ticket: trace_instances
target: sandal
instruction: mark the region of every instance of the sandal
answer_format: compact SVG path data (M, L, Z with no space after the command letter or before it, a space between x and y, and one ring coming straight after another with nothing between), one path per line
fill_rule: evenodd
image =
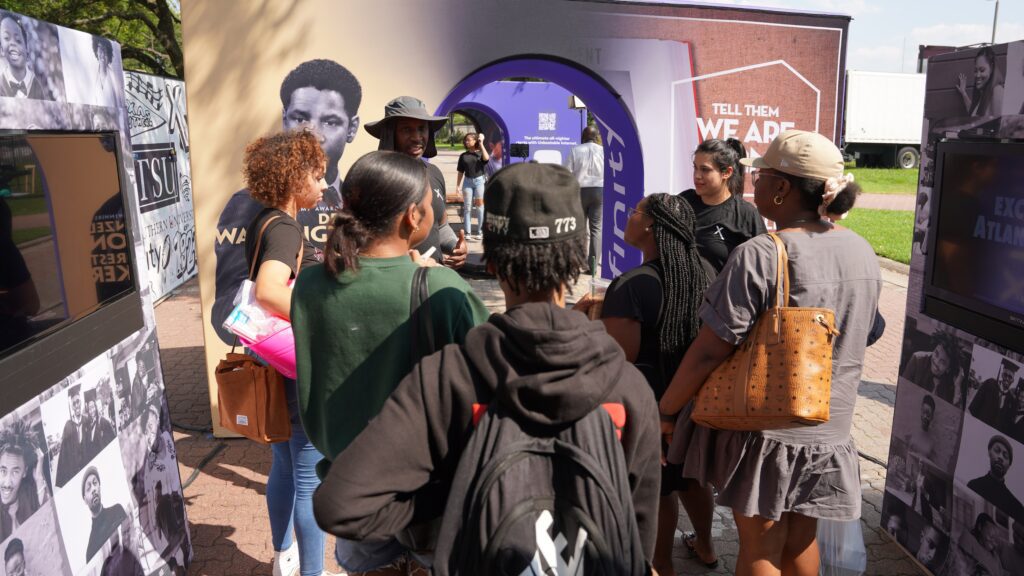
M697 535L693 532L684 532L682 536L682 540L691 556L703 564L709 569L716 569L719 565L719 559L715 559L712 561L706 561L701 557L696 548Z

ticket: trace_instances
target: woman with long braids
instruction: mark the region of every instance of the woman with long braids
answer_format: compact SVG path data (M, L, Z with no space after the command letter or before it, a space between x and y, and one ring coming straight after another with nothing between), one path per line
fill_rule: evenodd
M412 249L427 237L434 220L426 169L421 161L397 152L374 151L355 161L342 184L343 209L334 216L331 233L325 246L324 264L305 268L296 282L291 309L296 345L297 380L302 423L313 445L325 456L317 468L324 477L330 464L378 413L396 386L420 358L430 353L424 337L415 342L410 307L413 274L420 266L434 263ZM457 272L433 265L427 274L430 325L436 350L450 343L462 343L468 330L488 317L487 309ZM357 542L338 538L336 560L348 573L402 574L413 562L405 548L394 539L383 542Z
M767 231L764 223L756 208L750 203L743 200L744 170L739 161L746 157L746 151L741 141L731 138L726 140L712 139L706 140L697 147L693 156L693 175L695 188L679 194L690 203L697 219L697 243L700 254L717 270L721 270L733 249L749 239Z
M772 141L763 157L750 162L757 170L753 197L760 214L776 223L777 233L788 254L789 299L785 306L829 308L834 311L838 335L834 337L829 421L815 426L751 432L713 430L693 423L684 411L710 375L749 337L756 321L775 302L778 251L773 239L764 234L737 247L706 292L699 313L702 325L659 402L663 434L671 436L669 461L683 464L683 475L717 487L717 503L732 509L740 540L736 576L816 576L819 572L819 552L816 539L818 519L853 520L860 517L861 485L858 454L850 433L868 338L882 285L877 258L868 242L850 230L833 224L853 207L859 189L851 175L845 174L842 154L828 138L812 132L788 130Z
M698 333L699 319L697 312L705 290L716 271L698 253L695 235L696 220L689 203L681 197L660 193L645 197L630 213L624 233L625 241L642 251L644 263L613 280L606 293L601 316L607 331L623 348L627 360L635 364L645 376L656 397L660 398L688 347ZM674 495L678 494L696 530L687 540L697 557L711 569L718 564L711 538L713 501L710 489L682 477L680 465L663 466L658 518L658 535L653 564L660 576L671 576L675 574L672 564L672 547L678 516L678 504ZM585 312L592 301L585 296L575 307Z

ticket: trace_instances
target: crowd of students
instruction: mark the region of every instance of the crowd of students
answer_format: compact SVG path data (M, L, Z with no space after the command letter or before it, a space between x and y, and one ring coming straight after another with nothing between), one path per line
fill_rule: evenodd
M438 208L428 158L436 121L418 100L403 97L388 104L387 114L369 131L381 140L380 149L357 159L341 183L342 207L334 216L321 263L303 236L296 213L317 203L324 189L325 158L314 135L299 130L261 138L247 147L244 172L251 195L266 206L249 226L247 260L256 264L256 301L294 324L298 378L285 382L294 429L291 441L276 445L267 494L275 551L274 574L323 574L324 531L337 536L335 559L349 574L467 574L466 566L501 566L509 573L582 566L580 573L674 573L671 555L680 499L696 530L683 541L709 569L719 564L710 528L715 500L733 510L740 538L737 575L818 574L816 519L856 519L860 514L859 467L850 431L857 386L881 287L877 261L865 240L834 223L852 208L859 189L843 171L842 155L830 141L815 133L790 130L773 141L762 158L749 159L739 141L706 140L693 154L695 188L679 194L651 193L629 212L624 239L643 253L643 264L611 282L597 322L587 319L595 300L586 296L565 308L582 271L587 270L588 239L578 180L561 166L518 162L499 171L487 180L481 229L484 261L505 295L506 312L490 315L468 284L451 267L420 252L437 246ZM708 375L731 354L775 297L775 243L765 235L764 218L773 222L789 254L790 305L833 308L840 333L834 345L830 422L806 429L745 432L710 430L689 419L693 398ZM753 205L741 199L747 165L755 168ZM520 455L492 466L509 444L519 446ZM612 515L622 529L609 537ZM502 489L480 493L493 481Z

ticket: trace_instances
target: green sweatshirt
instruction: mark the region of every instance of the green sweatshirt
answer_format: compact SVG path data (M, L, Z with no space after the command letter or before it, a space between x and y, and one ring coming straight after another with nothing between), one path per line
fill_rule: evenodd
M412 278L417 266L405 255L393 258L361 258L358 272L345 271L336 279L328 276L322 264L303 269L293 289L291 315L295 338L299 407L303 427L312 444L330 461L345 448L378 412L399 382L410 372L413 365L410 308ZM428 272L430 315L437 349L449 343L463 343L465 335L471 328L487 319L488 311L466 282L452 270L436 266Z

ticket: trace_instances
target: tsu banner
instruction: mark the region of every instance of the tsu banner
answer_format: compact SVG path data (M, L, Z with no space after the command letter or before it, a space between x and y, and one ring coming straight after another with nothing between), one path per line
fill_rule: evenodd
M191 178L189 159L189 137L184 82L137 72L125 72L125 102L136 176L135 190L140 212L141 233L145 251L146 273L142 276L148 282L155 302L176 288L197 274Z

